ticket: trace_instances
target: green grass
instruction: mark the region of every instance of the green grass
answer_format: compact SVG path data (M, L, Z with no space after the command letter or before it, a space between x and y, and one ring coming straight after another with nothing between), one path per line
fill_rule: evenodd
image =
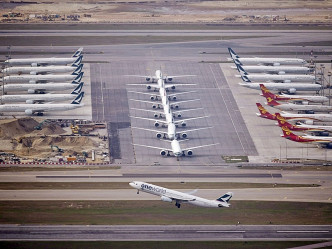
M2 241L0 244L0 248L15 248L26 249L30 248L57 249L69 248L76 249L96 248L101 249L110 249L114 248L119 249L168 249L172 248L191 249L218 249L222 248L243 249L264 249L269 248L278 249L291 248L319 243L319 241L312 242L304 241L245 241L241 242L219 241L143 241L79 241L21 241L17 242L11 241L6 242Z
M173 203L168 203L157 200L158 201L0 201L0 224L51 224L86 225L199 225L234 225L238 222L244 225L264 225L268 224L283 225L329 225L332 221L332 205L329 203L311 203L256 201L231 201L231 207L219 209L205 208L198 207L187 204L183 204L180 209L176 208Z
M5 190L18 190L41 189L132 189L127 182L0 182L0 189ZM284 184L262 183L248 183L226 182L187 182L183 183L177 182L154 182L151 184L160 185L167 188L178 189L231 189L254 188L271 188L294 187L317 187L320 185L312 184Z

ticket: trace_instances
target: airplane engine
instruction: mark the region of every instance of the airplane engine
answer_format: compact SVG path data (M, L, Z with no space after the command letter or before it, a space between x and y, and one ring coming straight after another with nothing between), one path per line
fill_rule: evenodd
M156 99L155 96L150 96L150 100L155 100Z
M151 88L151 86L148 85L147 88L149 91Z
M37 82L33 80L29 80L30 85L31 84L35 84Z
M34 112L30 109L26 109L25 112L27 115L32 115L33 113Z
M181 118L179 117L182 117L182 115L183 114L179 113L178 112L177 117Z
M188 150L187 153L188 156L192 156L193 155L193 151L192 150Z
M173 79L174 78L167 77L167 81L171 82Z
M313 123L313 120L305 120L304 123L308 125L313 125L314 121Z
M34 94L35 92L35 90L31 89L29 89L28 92L30 94Z
M156 103L155 105L154 103L152 106L153 109L156 109L157 107Z
M159 125L159 122L156 121L154 124L155 127L159 127L160 123Z
M179 105L175 104L177 105L171 105L171 109L172 108L178 109L179 107Z
M315 112L311 110L306 110L305 113L308 114L314 114Z
M295 94L296 93L296 89L294 88L292 88L287 91L291 94Z
M161 200L165 202L172 202L172 199L168 197L164 196L161 196Z
M306 105L310 104L309 103L309 101L302 101L301 104Z
M26 100L26 104L34 104L34 101L32 100Z
M285 80L282 82L287 83L291 83L291 80Z
M157 114L156 112L154 115L155 118L158 118L159 116L158 112Z
M161 150L160 153L160 155L165 156L166 155L166 151L165 150Z
M174 86L172 86L171 89L173 90L177 87Z
M178 98L175 96L171 96L173 97L169 97L169 100L176 100Z
M278 72L279 75L285 75L285 72L283 71Z
M280 66L280 63L273 63L273 66Z
M325 147L325 148L332 149L332 143L328 143Z
M182 123L181 121L181 126L184 127L186 127L186 123L183 121Z
M150 77L146 77L146 81L150 81L152 79Z
M318 136L329 136L329 132L323 131L321 132L320 133L319 131Z
M181 137L182 135L182 138L187 138L187 134L186 133L182 133Z
M38 63L32 63L31 66L34 67L38 67L39 66Z
M156 136L157 138L161 138L162 136L162 134L161 133L157 133Z

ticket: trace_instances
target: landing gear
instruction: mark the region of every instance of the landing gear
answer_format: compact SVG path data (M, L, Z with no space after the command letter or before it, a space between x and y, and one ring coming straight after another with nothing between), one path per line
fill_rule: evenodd
M178 208L182 207L181 206L181 204L177 202L176 201L175 206Z
M139 190L137 190L137 194L139 194Z

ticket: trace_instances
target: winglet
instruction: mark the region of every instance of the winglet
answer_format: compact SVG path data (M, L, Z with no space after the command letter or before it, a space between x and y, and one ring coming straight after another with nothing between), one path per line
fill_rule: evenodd
M70 103L73 104L80 104L84 96L84 92L82 92Z

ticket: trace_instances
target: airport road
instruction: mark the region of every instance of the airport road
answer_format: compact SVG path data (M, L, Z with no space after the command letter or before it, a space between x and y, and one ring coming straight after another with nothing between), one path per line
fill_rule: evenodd
M332 240L332 226L315 225L311 226L283 225L252 225L227 225L223 226L217 225L170 225L166 226L160 225L124 225L104 226L94 225L90 226L72 225L0 225L0 241L11 240L15 241L22 240L50 240L57 241L61 240L72 241L131 241L153 241L157 240L164 241L184 241L188 240L192 241L209 240L219 241L228 240L236 241L263 240L271 241L282 240L308 240L312 241L319 240ZM327 242L326 245L331 245L331 242Z

